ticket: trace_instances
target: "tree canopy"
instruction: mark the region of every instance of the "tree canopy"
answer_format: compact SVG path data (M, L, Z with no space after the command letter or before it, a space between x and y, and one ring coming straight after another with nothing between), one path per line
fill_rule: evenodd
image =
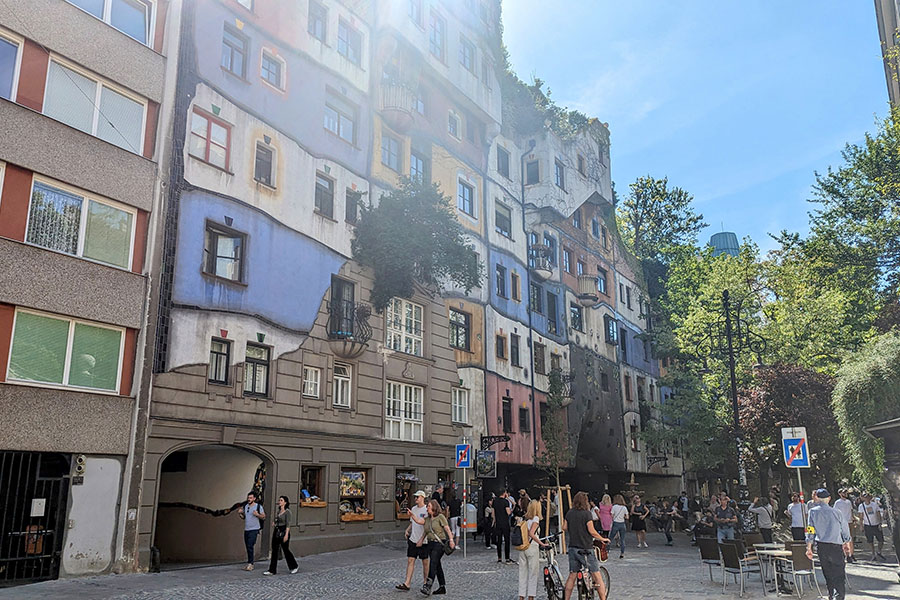
M381 196L377 204L370 201L361 206L361 214L352 243L353 258L374 271L374 283L370 300L379 313L385 308L392 297L412 297L416 281L437 292L449 281L468 292L481 283L483 269L471 244L451 207L451 200L442 194L437 184L427 184L406 179L396 190Z

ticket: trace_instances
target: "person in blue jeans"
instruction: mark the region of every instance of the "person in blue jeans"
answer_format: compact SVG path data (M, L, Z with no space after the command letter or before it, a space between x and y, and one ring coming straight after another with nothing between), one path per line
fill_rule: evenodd
M617 534L619 538L620 554L619 558L623 558L625 550L626 524L626 520L629 514L629 511L625 503L624 497L620 494L615 494L611 511L612 523L609 535L609 540L615 540Z
M735 527L738 521L737 513L729 504L728 497L723 494L720 499L720 505L715 509L714 520L717 526L717 537L719 544L726 540L735 540Z
M239 514L240 518L244 521L244 540L247 553L248 563L244 570L252 571L254 567L254 549L261 526L261 521L265 519L265 514L262 505L258 503L256 493L252 491L247 494L247 500Z

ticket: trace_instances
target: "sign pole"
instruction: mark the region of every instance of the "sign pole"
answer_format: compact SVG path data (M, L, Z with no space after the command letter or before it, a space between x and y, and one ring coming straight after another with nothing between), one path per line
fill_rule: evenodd
M462 532L463 542L464 558L467 558L467 535L468 531L467 522L467 508L468 504L467 495L467 469L463 467L463 499L462 518L463 528Z

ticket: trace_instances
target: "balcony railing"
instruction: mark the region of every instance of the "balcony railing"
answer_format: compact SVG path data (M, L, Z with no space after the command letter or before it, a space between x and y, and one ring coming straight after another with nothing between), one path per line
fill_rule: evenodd
M330 345L334 353L345 358L355 358L362 354L373 334L372 328L368 321L371 314L371 307L365 304L344 300L328 302L327 308L329 316L327 326L327 333Z
M535 244L530 247L529 265L531 269L538 278L545 280L552 276L553 272L552 249L548 246L544 244Z
M409 86L402 83L390 81L384 81L380 84L381 98L381 108L382 116L392 128L402 133L408 130L413 121L413 116L415 93Z

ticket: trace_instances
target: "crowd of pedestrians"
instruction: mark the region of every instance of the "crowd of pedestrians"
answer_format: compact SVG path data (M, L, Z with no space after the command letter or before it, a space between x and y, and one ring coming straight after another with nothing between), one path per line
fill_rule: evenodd
M779 520L783 517L793 540L806 542L808 556L816 547L829 594L843 599L844 562L856 562L853 537L862 531L874 560L883 560L885 510L879 498L850 489L840 489L832 507L830 493L824 488L814 491L808 503L797 493L790 495L790 503L780 513L775 488L769 496L754 498L744 514L726 493L713 494L707 501L686 494L647 502L637 493L628 500L621 494L604 494L594 501L584 492L578 492L562 518L561 498L552 490L533 500L524 488L515 493L505 490L487 499L478 526L487 549L496 548L498 563L518 564L519 600L534 600L541 577L541 548L547 546L540 533L549 529L554 534L560 525L568 537L570 576L566 583L566 599L571 595L575 574L584 567L593 574L598 588L603 586L592 549L594 539L619 546L619 558L625 558L627 529L630 523L637 548L649 548L645 535L650 525L665 535L667 547L674 544L673 532L680 527L693 538L694 545L699 537L715 537L719 543L741 537L748 524L743 521L751 514L764 541L771 544ZM463 506L453 486L438 485L430 499L423 490L412 494L413 505L405 510L410 520L406 529L407 557L404 581L395 587L402 592L412 590L417 560L422 563L422 595L447 594L447 583L442 564L443 557L452 553L459 544ZM292 514L288 496L278 497L273 522L269 568L263 575L276 575L279 558L283 556L291 573L298 572L298 563L290 548ZM255 544L267 516L254 490L250 492L238 515L242 518L247 558L246 570L253 570Z

